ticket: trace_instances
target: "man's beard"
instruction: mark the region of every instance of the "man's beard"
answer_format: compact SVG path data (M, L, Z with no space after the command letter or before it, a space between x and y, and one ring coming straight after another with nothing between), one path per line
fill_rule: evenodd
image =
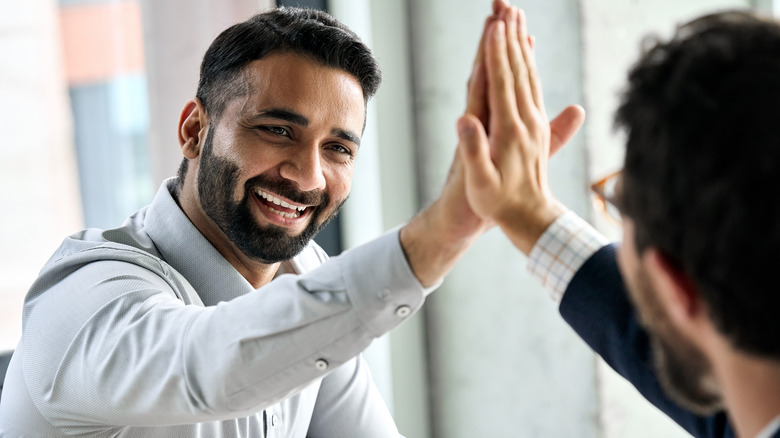
M718 387L712 374L710 364L699 350L679 337L673 334L667 337L650 334L654 365L660 384L670 398L682 407L698 415L708 416L724 409L722 398Z
M720 391L715 381L710 363L699 349L673 328L668 316L664 311L645 272L640 267L633 275L634 290L632 295L641 319L648 333L651 343L654 369L662 387L671 400L688 410L699 415L708 416L724 408Z
M200 165L197 180L200 203L204 211L217 225L234 245L247 256L263 263L271 264L290 259L301 252L308 243L325 225L337 215L343 201L327 216L325 210L331 201L327 191L318 191L304 192L297 190L291 182L284 180L274 180L263 174L251 178L244 185L244 196L240 202L235 202L233 198L239 175L239 167L229 160L213 154L214 128L207 134L201 154ZM289 236L284 228L271 224L264 226L258 225L251 212L250 205L252 194L257 187L287 198L296 203L311 205L309 224L301 233L295 236Z

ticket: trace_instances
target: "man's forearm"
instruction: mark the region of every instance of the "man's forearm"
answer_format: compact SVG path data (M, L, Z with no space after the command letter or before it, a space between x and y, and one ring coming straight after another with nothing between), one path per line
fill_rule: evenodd
M401 229L400 236L401 245L412 270L420 282L425 287L433 286L445 276L481 233L461 235L450 230L446 224L452 222L453 217L442 217L448 213L441 206L441 199L415 217Z

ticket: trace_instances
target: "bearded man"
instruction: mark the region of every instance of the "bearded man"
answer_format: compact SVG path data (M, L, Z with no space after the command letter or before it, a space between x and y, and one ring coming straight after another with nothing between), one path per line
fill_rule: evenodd
M457 165L440 198L406 225L330 261L311 239L335 214L348 196L366 117L366 103L379 87L380 73L376 60L355 34L327 14L310 10L290 8L259 14L220 33L203 58L197 95L183 109L177 130L183 158L178 177L165 181L151 204L114 230L88 229L68 237L44 267L25 299L23 335L10 363L0 403L0 436L181 437L396 437L400 436L360 354L372 341L411 316L486 225L470 211L464 197L461 173Z

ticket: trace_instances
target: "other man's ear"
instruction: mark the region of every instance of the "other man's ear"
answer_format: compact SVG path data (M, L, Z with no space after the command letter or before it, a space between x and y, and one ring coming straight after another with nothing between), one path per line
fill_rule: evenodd
M672 261L664 254L656 248L651 247L644 250L641 257L651 283L660 303L664 308L671 321L679 328L683 329L706 315L706 310L698 290L682 268Z
M205 131L207 124L207 119L205 110L201 102L198 98L194 98L186 103L181 113L178 125L178 138L182 151L183 156L189 159L193 159L198 157L200 153L200 146L203 140L201 136Z

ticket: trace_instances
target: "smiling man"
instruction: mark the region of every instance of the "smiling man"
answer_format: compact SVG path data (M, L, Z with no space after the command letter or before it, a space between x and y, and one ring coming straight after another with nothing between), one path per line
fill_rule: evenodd
M365 104L362 86L354 74L328 66L313 58L299 53L278 51L248 64L232 86L245 90L216 110L206 111L215 90L205 90L202 84L198 97L187 104L181 116L180 140L184 157L178 181L179 203L186 215L232 265L257 288L273 278L276 263L290 259L301 252L319 230L335 216L348 195L365 117ZM197 172L187 172L191 162L197 167ZM378 82L378 76L369 78Z
M151 204L113 230L85 230L67 238L45 266L25 299L23 336L10 363L0 404L0 436L181 437L398 437L398 432L359 353L372 341L409 317L486 225L471 212L464 198L461 169L456 165L440 198L405 226L331 260L311 239L336 214L348 195L366 116L366 103L379 86L380 74L374 57L353 33L324 13L298 9L280 9L258 15L221 33L204 56L197 95L183 107L178 130L183 159L178 177L165 181Z

